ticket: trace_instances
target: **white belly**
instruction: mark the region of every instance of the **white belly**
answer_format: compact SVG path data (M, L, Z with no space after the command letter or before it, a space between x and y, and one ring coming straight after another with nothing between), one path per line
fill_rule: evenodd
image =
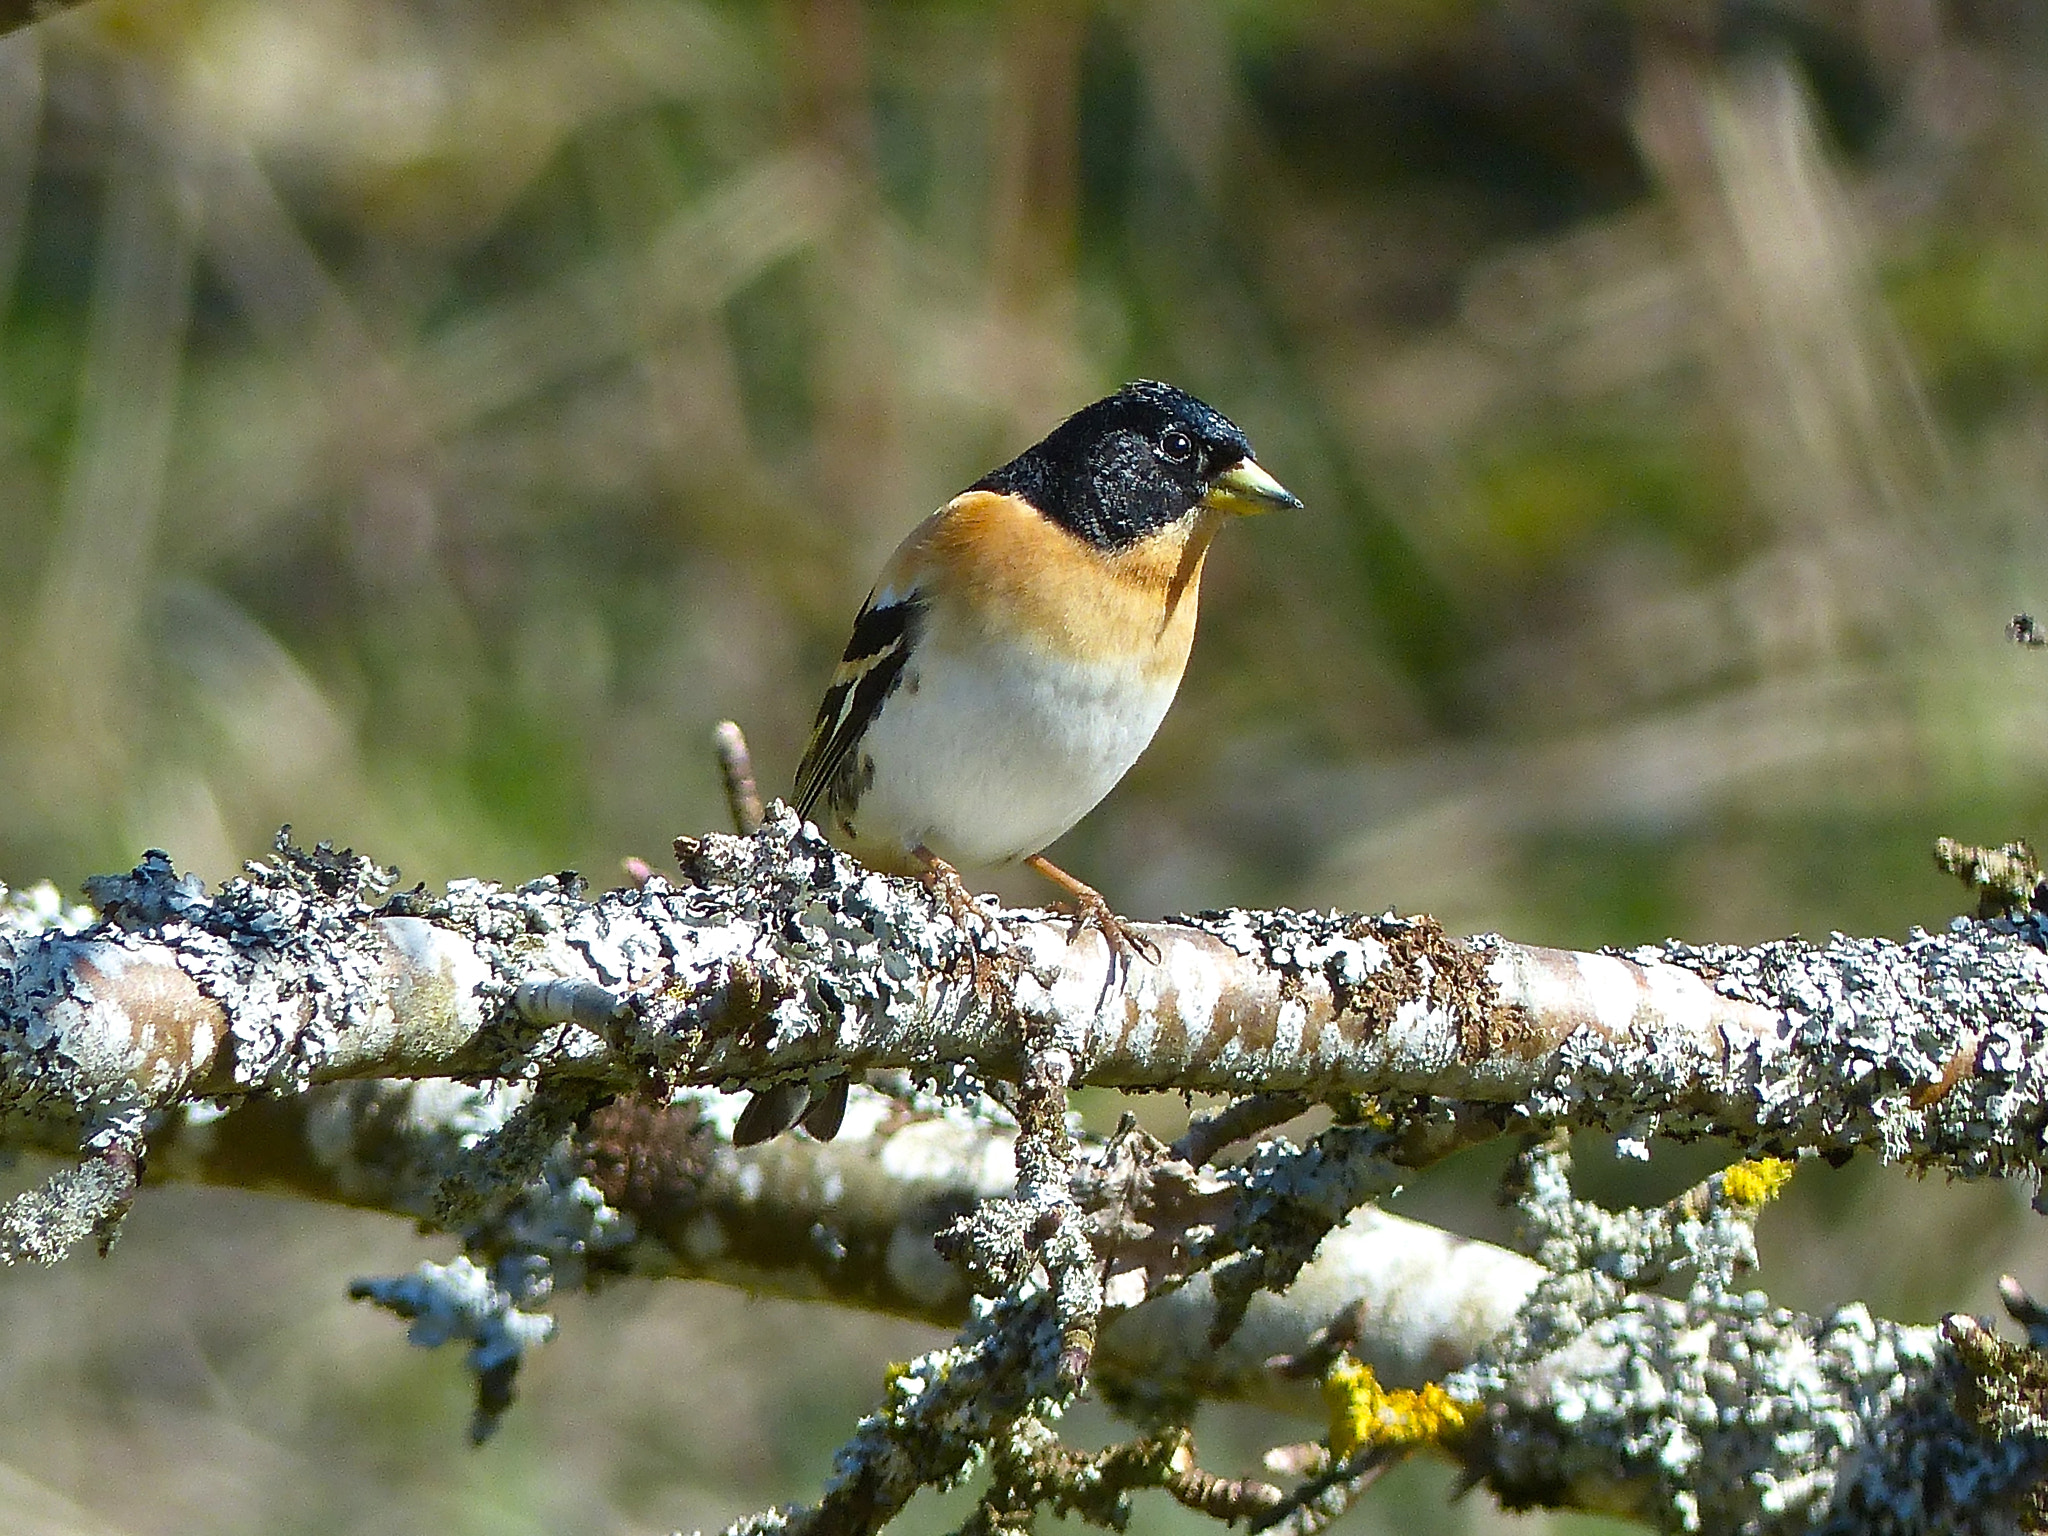
M1149 743L1178 690L1178 672L1149 681L1127 666L1112 669L1054 656L1008 653L1000 657L985 651L913 661L861 746L875 767L850 820L854 843L906 851L923 845L951 862L976 866L1005 863L1039 851L1074 825L1114 787Z

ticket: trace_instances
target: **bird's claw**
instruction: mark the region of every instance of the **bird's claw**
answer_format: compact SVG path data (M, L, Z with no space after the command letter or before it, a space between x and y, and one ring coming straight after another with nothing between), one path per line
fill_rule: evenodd
M1099 891L1053 864L1040 853L1026 857L1025 863L1068 894L1074 902L1075 920L1067 938L1070 946L1087 927L1093 926L1103 935L1110 953L1112 979L1119 968L1128 969L1133 955L1141 956L1154 965L1159 963L1162 954L1155 944L1138 933L1111 909Z
M1066 940L1071 945L1091 926L1101 933L1110 951L1113 965L1128 969L1135 954L1155 966L1160 963L1161 953L1158 946L1112 910L1105 899L1090 887L1075 893L1074 919Z
M951 968L955 975L964 964L977 991L986 993L992 974L989 959L980 949L977 931L988 927L987 916L952 864L926 853L926 866L921 878L926 889L944 904L954 924L967 939L964 955L956 957Z

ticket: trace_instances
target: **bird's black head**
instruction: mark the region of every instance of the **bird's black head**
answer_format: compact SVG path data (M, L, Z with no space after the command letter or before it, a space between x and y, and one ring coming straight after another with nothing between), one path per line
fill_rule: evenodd
M1038 443L970 488L1020 496L1058 523L1102 549L1122 548L1183 519L1202 506L1243 513L1299 503L1257 466L1244 433L1218 411L1173 386L1154 381L1136 381L1075 413Z

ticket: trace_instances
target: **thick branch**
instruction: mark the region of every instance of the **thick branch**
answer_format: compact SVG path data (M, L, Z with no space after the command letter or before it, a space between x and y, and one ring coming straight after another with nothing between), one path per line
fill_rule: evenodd
M479 1257L362 1292L478 1345L488 1416L524 1343L546 1331L527 1309L550 1265L593 1263L617 1243L664 1245L677 1270L758 1269L759 1206L717 1211L699 1174L729 1156L730 1125L671 1149L694 1194L665 1208L648 1164L562 1164L561 1134L621 1089L811 1083L892 1068L957 1095L996 1079L1023 1080L1037 1173L944 1230L997 1301L892 1386L887 1408L864 1424L805 1529L872 1529L921 1486L953 1479L992 1441L1055 1415L1075 1388L1098 1322L1138 1394L1283 1393L1250 1356L1196 1357L1182 1323L1165 1353L1115 1333L1124 1307L1193 1308L1213 1346L1230 1342L1259 1291L1291 1292L1321 1236L1407 1166L1473 1133L1547 1124L1728 1137L1770 1149L1865 1150L1970 1174L2041 1171L2044 937L2032 915L1960 924L1941 937L1584 955L1448 936L1427 919L1227 911L1150 927L1160 961L1112 972L1098 938L1069 946L1067 922L1012 912L960 926L921 889L853 866L778 808L758 835L683 844L684 887L656 881L588 902L571 876L508 892L476 882L384 900L392 878L352 855L289 850L211 897L155 854L130 876L91 883L101 921L68 934L26 907L0 908L0 1136L89 1153L62 1230L19 1201L6 1217L14 1252L46 1256L87 1230L111 1239L154 1118L186 1101L296 1096L314 1085L403 1074L529 1085L409 1199L469 1235ZM1729 1288L1754 1248L1727 1200L1621 1221L1581 1214L1555 1176L1542 1285L1498 1267L1483 1324L1532 1296L1456 1386L1486 1417L1457 1453L1509 1496L1605 1505L1681 1524L1712 1506L1743 1528L1792 1530L1850 1507L1892 1512L1899 1531L1929 1529L1912 1492L1921 1445L1951 1459L1958 1523L1984 1527L2039 1467L2029 1355L2015 1363L1891 1325L1797 1318ZM1303 1151L1268 1142L1238 1169L1205 1171L1134 1135L1082 1156L1066 1144L1058 1092L1076 1083L1256 1093L1337 1101L1352 1117ZM912 1265L837 1276L930 1307L950 1284L919 1230ZM1711 1268L1684 1304L1631 1293L1680 1258ZM1730 1395L1783 1401L1761 1429L1717 1417ZM2008 1406L1957 1417L1957 1393ZM1309 1318L1280 1300L1291 1346ZM1382 1283L1345 1273L1354 1297Z
M1967 923L1942 936L1709 948L1670 944L1617 957L1450 937L1429 920L1231 911L1146 927L1161 960L1112 977L1100 938L1028 912L999 915L1023 968L1012 997L984 998L960 958L974 943L918 886L872 874L838 855L782 812L754 838L709 837L686 846L687 886L657 882L590 901L553 879L510 892L474 881L382 902L372 866L330 855L288 856L209 897L155 855L131 876L93 884L106 921L80 934L20 938L0 952L0 1123L12 1139L71 1145L191 1096L291 1092L318 1082L399 1075L519 1078L536 1070L621 1087L649 1080L727 1086L885 1068L1015 1078L1021 1066L1020 1015L1072 1056L1074 1083L1149 1089L1434 1097L1509 1106L1532 1122L1727 1136L1764 1148L1878 1153L1967 1174L2039 1173L2048 1107L2048 962L2034 918Z
M1102 1332L1095 1382L1114 1397L1148 1406L1232 1397L1312 1416L1319 1408L1314 1378L1341 1347L1392 1385L1415 1385L1461 1369L1480 1414L1471 1433L1445 1448L1507 1500L1611 1510L1666 1525L1701 1512L1707 1529L1805 1530L1834 1518L1861 1530L1993 1530L2044 1454L2032 1433L1999 1435L1973 1402L2000 1391L1998 1362L1937 1329L1890 1324L1855 1305L1821 1319L1772 1308L1760 1294L1703 1285L1684 1301L1628 1291L1613 1279L1675 1235L1651 1213L1607 1213L1575 1205L1554 1178L1529 1188L1544 1230L1630 1249L1553 1275L1527 1259L1366 1208L1332 1233L1285 1293L1256 1297L1242 1327L1218 1348L1209 1335L1217 1311L1207 1274L1112 1318ZM917 1118L875 1095L856 1093L840 1140L825 1146L803 1137L738 1151L729 1144L739 1098L699 1092L667 1107L623 1103L593 1119L574 1152L618 1220L577 1228L574 1249L592 1272L713 1278L757 1292L839 1301L957 1326L968 1302L958 1271L936 1260L930 1239L959 1210L1011 1187L1010 1133L953 1119ZM280 1188L419 1217L432 1214L435 1188L466 1138L505 1119L520 1093L396 1082L340 1086L167 1127L151 1164L155 1176ZM1712 1226L1717 1205L1744 1232L1743 1211L1694 1193L1674 1203L1673 1213ZM526 1231L546 1226L536 1206L511 1218ZM1305 1371L1275 1371L1275 1356L1298 1357Z
M1008 1194L1014 1178L1013 1133L950 1119L905 1117L892 1100L857 1092L841 1135L828 1145L797 1136L742 1150L729 1143L739 1099L705 1091L664 1106L626 1100L595 1116L572 1152L622 1223L602 1251L583 1254L599 1272L718 1281L758 1294L841 1303L957 1328L968 1314L965 1278L933 1250L932 1237L975 1202ZM1543 1273L1532 1260L1367 1207L1336 1231L1285 1295L1260 1294L1242 1326L1219 1348L1209 1339L1217 1310L1206 1275L1119 1315L1104 1330L1096 1380L1118 1394L1170 1399L1242 1399L1309 1416L1321 1411L1314 1383L1273 1373L1267 1361L1306 1352L1317 1333L1347 1314L1349 1347L1393 1385L1414 1386L1472 1361L1485 1343L1506 1328ZM289 1100L256 1100L227 1115L174 1119L153 1141L150 1178L261 1188L431 1221L439 1186L477 1128L502 1122L520 1095L448 1084L394 1081L326 1087Z

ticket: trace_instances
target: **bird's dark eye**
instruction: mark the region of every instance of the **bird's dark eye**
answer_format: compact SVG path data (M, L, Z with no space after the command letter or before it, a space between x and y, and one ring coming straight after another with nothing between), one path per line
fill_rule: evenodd
M1168 461L1178 464L1185 464L1194 457L1194 443L1188 433L1178 427L1167 429L1160 439L1160 448L1163 455Z

